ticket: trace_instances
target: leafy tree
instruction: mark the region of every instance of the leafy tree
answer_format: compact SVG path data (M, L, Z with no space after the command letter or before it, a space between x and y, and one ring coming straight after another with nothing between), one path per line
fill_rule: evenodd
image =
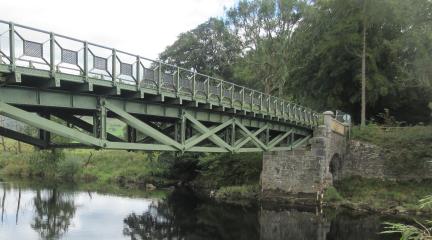
M293 48L292 39L293 33L301 19L304 8L307 6L305 1L297 0L282 0L276 1L272 0L254 1L250 1L242 0L235 6L227 11L227 22L234 34L240 36L242 53L243 56L235 66L235 75L237 79L242 79L255 87L263 89L266 94L277 93L283 97L283 86L290 79L292 68L292 62L295 61L292 52Z
M399 0L392 1L388 0L378 1L332 0L318 2L307 13L295 31L297 67L295 71L293 79L287 87L287 91L292 91L297 98L310 103L321 109L328 108L339 108L352 113L358 120L361 98L362 57L365 56L366 99L369 116L373 116L387 108L399 118L412 122L429 120L429 111L426 106L431 100L432 92L430 86L432 75L421 66L431 58L430 32L425 29L430 29L430 14L425 13L432 3L425 0L410 2ZM367 11L364 10L366 3Z
M167 47L165 51L160 54L160 59L171 64L181 66L188 69L195 70L204 74L221 77L227 80L232 78L232 70L230 66L236 59L239 53L238 40L235 36L230 33L221 19L211 18L208 21L187 32L181 34L178 38L171 46Z

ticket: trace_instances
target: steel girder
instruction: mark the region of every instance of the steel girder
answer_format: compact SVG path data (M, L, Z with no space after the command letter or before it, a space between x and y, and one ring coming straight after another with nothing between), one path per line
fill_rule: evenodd
M261 127L247 127L238 119L234 117L222 122L217 123L199 120L184 109L179 116L170 123L145 120L145 117L133 114L126 111L113 102L102 97L98 104L98 110L92 114L93 124L83 120L72 114L61 114L57 111L50 112L50 109L45 109L42 114L27 111L25 108L12 105L4 102L0 102L0 114L24 123L49 134L53 134L72 140L67 144L58 144L51 142L50 138L44 138L44 134L40 134L39 138L34 137L3 128L0 129L0 134L42 148L93 148L135 150L190 152L255 152L289 150L304 144L310 138L310 134L306 134L293 128L285 130L275 130L270 128L268 123ZM109 117L118 119L128 126L128 136L126 140L107 132L107 122ZM65 124L49 119L51 115L63 120ZM143 137L143 142L137 142L137 133ZM132 138L131 133L136 134Z

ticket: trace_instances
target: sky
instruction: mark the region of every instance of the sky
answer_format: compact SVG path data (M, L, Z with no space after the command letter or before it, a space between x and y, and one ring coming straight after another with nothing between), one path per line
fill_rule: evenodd
M45 30L114 48L152 59L156 59L159 53L175 41L179 34L192 29L212 16L224 16L224 7L228 8L234 5L237 0L75 0L71 1L59 0L0 0L0 20L9 21Z

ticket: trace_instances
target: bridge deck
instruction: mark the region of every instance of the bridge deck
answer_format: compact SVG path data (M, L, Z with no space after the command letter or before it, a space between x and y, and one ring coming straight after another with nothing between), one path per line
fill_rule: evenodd
M182 68L84 41L8 22L0 21L0 79L3 83L0 89L0 113L39 128L43 131L62 135L67 135L77 143L93 147L129 149L187 151L203 150L224 151L246 151L245 146L253 142L255 146L247 151L267 151L272 137L276 138L271 147L276 149L286 139L286 146L292 146L299 138L304 139L309 136L312 130L318 123L318 114L310 109L254 90ZM151 138L156 141L150 144L136 143L135 137L128 136L128 140L122 145L112 144L102 123L109 117L119 118L130 126L135 125L128 133L133 135L145 121L153 129L170 123L175 130L163 132L159 129ZM70 136L63 131L68 129L46 129L53 121L46 122L47 125L40 125L33 120L22 118L29 112L35 112L44 117L67 115L65 122L74 121L76 116L92 116L94 121L92 133L96 140L90 143L75 135ZM38 142L41 147L53 147L48 136L44 143ZM227 130L228 125L219 128L215 125L231 122L232 130ZM175 141L164 142L159 137L163 135ZM144 129L138 131L149 137L153 134ZM207 148L208 142L219 145L213 149ZM206 137L199 136L213 129L217 129ZM195 145L187 144L194 140L193 136L200 139ZM221 143L221 135L225 138L230 144ZM241 142L241 137L246 143L237 148ZM236 125L242 132L236 134ZM251 131L258 131L264 128L254 136ZM18 138L16 133L7 136ZM185 132L191 127L189 135ZM137 119L140 123L132 124ZM99 116L105 111L105 116ZM200 145L201 149L195 149Z

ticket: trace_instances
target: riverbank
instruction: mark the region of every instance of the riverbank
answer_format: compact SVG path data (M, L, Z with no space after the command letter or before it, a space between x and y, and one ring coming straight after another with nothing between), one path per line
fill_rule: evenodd
M266 197L262 195L259 182L262 165L261 155L253 153L235 154L188 154L178 157L168 153L91 150L38 151L23 143L19 148L12 145L17 143L8 139L5 151L1 151L0 160L0 175L22 179L48 179L54 182L72 182L89 186L95 189L108 190L112 186L124 189L148 190L174 188L176 186L188 186L206 197L210 197L217 201L245 205L257 204L269 200L279 204L292 205L313 205L321 203L316 201L316 196L305 198L301 196L289 196L281 198L277 196ZM346 208L361 212L373 212L393 214L413 214L430 213L430 210L418 209L418 201L432 193L432 180L426 180L422 177L417 179L373 179L356 177L342 178L325 191L322 205L334 208ZM412 176L411 172L424 175L424 167L432 155L431 127L420 127L401 129L384 130L375 126L371 126L362 130L354 129L352 138L370 143L384 149L386 159L385 164L398 176Z

